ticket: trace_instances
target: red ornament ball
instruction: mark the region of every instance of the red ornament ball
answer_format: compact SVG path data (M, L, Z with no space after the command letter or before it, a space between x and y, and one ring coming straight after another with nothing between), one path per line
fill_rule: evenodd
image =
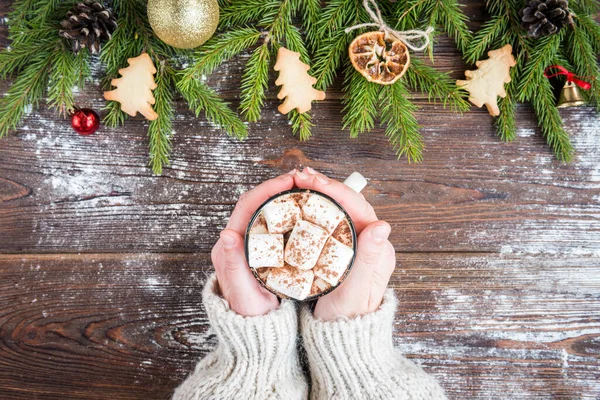
M78 133L85 136L92 134L97 131L100 125L100 117L94 110L86 108L76 109L71 116L71 124L73 129Z

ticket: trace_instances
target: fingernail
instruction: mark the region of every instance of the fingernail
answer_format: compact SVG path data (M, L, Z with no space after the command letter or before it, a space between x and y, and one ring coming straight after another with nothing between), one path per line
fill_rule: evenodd
M312 168L308 166L305 168L308 173L312 175L318 174L317 173L317 171L316 171Z
M300 177L299 178L299 179L304 180L308 179L308 175L302 172L298 171L296 171L296 176Z
M376 227L372 229L371 234L372 239L377 242L382 242L386 240L389 236L391 229L390 225L386 224L384 224Z
M322 175L316 175L316 179L323 184L325 184L325 185L330 183L330 179Z
M294 175L297 171L298 170L294 169L290 171L285 175Z
M221 232L220 237L226 249L229 249L235 246L236 242L236 239L233 237L225 233Z

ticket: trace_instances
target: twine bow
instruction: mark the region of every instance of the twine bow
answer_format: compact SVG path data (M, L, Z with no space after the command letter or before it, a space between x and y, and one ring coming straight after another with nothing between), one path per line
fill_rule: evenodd
M346 34L357 29L374 26L379 28L379 30L396 38L404 43L409 48L415 51L420 51L426 49L430 42L429 34L434 31L433 27L428 27L425 31L421 30L416 30L398 31L391 28L387 25L383 19L380 11L375 0L363 0L363 5L373 22L360 24L349 27L345 29Z
M559 65L553 65L546 68L543 75L547 78L555 77L561 75L565 75L567 82L572 82L574 83L584 90L589 90L591 87L591 83L584 81L580 77L569 71L565 68ZM557 69L560 71L550 75L549 76L547 71L551 69Z

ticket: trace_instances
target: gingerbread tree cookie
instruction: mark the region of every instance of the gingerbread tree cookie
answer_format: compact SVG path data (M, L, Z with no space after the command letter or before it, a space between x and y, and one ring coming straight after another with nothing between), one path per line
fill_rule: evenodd
M511 81L510 74L510 68L517 64L512 54L512 46L508 44L499 49L488 52L489 59L476 62L477 70L470 71L470 70L465 71L466 80L457 80L456 85L465 88L470 94L469 101L478 107L482 107L485 103L490 114L497 117L500 113L497 103L497 96L506 97L506 93L503 85Z
M149 120L154 120L158 118L151 105L155 104L155 99L151 91L157 87L153 76L157 71L150 57L147 53L142 53L140 56L128 59L129 67L120 69L119 74L123 77L111 80L111 85L117 87L117 89L103 93L106 100L113 100L121 103L121 110L129 115L134 116L139 112Z
M277 97L280 99L286 98L284 102L278 107L279 112L286 114L295 108L300 114L309 111L313 100L321 100L325 99L325 92L312 88L317 80L306 72L311 68L300 60L300 53L294 52L280 46L278 52L278 56L277 61L274 67L275 71L279 71L279 76L275 84L282 87Z

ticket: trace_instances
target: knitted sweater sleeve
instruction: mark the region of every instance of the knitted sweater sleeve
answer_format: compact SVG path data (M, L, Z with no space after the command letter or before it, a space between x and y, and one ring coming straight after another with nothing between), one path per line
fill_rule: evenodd
M290 400L307 398L307 385L302 372L297 354L296 342L297 332L297 316L295 303L283 299L279 308L264 316L244 317L231 310L226 300L221 298L215 274L208 281L203 292L203 300L211 326L218 338L218 344L215 350L199 362L192 374L175 390L173 400L228 399L281 399Z
M428 375L419 367L405 358L394 348L392 337L394 315L397 301L392 290L388 290L379 309L372 313L352 319L339 320L327 322L316 319L307 307L303 307L301 317L301 325L303 340L310 366L312 382L311 399L402 399L413 400L446 399L444 392L432 376Z

